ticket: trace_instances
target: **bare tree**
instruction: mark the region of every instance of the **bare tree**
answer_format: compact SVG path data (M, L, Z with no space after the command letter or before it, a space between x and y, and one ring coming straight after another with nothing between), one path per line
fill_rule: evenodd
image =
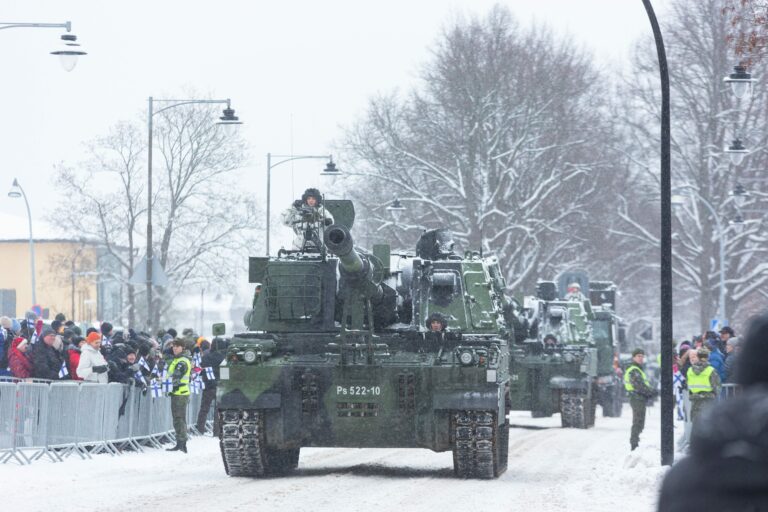
M768 103L768 86L758 85L752 98L740 104L735 102L722 79L734 61L727 44L728 20L721 15L725 0L676 0L664 18L672 93L672 117L673 185L688 187L681 192L693 190L686 206L675 213L673 268L680 305L698 303L699 327L706 327L715 314L718 300L720 264L726 267L727 307L729 319L742 318L749 312L741 309L742 302L763 288L768 280L765 243L767 233L763 216L750 217L742 234L728 228L728 221L739 214L730 193L737 182L751 183L768 162L765 148L768 135L765 113ZM638 51L632 77L624 92L638 106L627 111L640 114L626 120L634 132L631 156L636 177L644 175L649 198L658 198L658 184L657 165L645 155L658 153L653 150L658 139L657 65L654 52L649 49L650 41L644 41ZM653 223L644 212L621 207L612 232L638 244L658 248L660 239ZM751 154L742 165L732 165L723 150L738 136L753 148ZM751 193L749 209L765 208L765 192L756 184ZM727 243L725 261L719 260L719 244L722 238ZM724 227L723 233L718 232L715 219L707 205L715 210ZM646 260L639 265L654 266L653 260Z
M393 94L372 99L366 117L348 131L346 142L363 177L351 190L369 206L364 215L375 230L389 231L402 245L412 245L424 228L451 226L460 244L467 249L494 250L501 258L510 289L530 291L537 278L551 276L558 268L580 261L580 253L589 241L590 222L604 210L599 191L613 181L614 160L606 149L613 145L604 106L604 90L589 55L575 48L571 40L558 40L544 27L520 28L507 9L497 6L482 20L461 21L448 28L437 41L431 61L423 68L421 86L406 95ZM409 211L397 225L387 216L385 206L397 195Z
M158 316L152 325L159 325L159 318L172 307L174 296L185 287L206 282L227 282L243 268L238 261L246 261L247 249L253 245L254 231L261 224L253 197L239 186L233 172L245 164L247 156L247 146L241 137L228 135L212 121L218 113L212 105L190 105L164 111L156 126L156 148L164 164L161 168L158 194L154 209L161 234L157 253L162 266L169 278L170 284L157 295L158 304L153 309Z
M152 200L153 222L161 236L156 239L153 249L170 281L156 295L153 310L157 315L151 325L160 325L162 315L171 314L174 298L187 287L204 282L217 282L222 288L233 285L232 278L244 270L248 248L253 246L260 219L252 197L238 185L234 171L243 165L247 156L245 143L239 135L227 135L213 123L217 115L212 108L189 105L163 111L155 121L155 166L157 179ZM128 288L130 326L144 325L142 295L128 282L144 252L146 203L146 139L138 125L122 122L115 126L108 135L87 145L89 158L81 168L60 166L56 181L62 192L62 200L50 218L66 231L100 241L111 255L120 261L123 272L121 278Z
M129 325L136 325L136 294L130 278L137 263L137 229L141 217L146 213L142 197L145 192L145 169L142 165L145 156L146 143L137 127L127 122L120 122L110 129L109 133L86 144L88 159L81 168L73 168L62 165L57 169L56 182L61 192L61 199L49 219L64 231L102 243L105 249L119 264L122 270L118 275L108 276L125 284L127 288Z

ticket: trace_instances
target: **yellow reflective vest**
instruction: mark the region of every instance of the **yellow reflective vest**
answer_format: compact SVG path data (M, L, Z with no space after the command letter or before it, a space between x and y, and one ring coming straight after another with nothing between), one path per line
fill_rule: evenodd
M171 391L170 394L179 396L190 395L190 390L189 386L191 370L191 361L186 356L180 356L173 359L168 368L168 374L172 379L177 366L177 365L183 362L186 366L186 370L179 382L180 385L176 391Z
M694 394L701 393L711 393L714 391L710 381L710 377L714 370L713 366L708 366L698 374L694 372L693 368L689 368L687 372L687 385L690 392Z
M631 364L624 374L624 383L626 391L631 392L636 391L631 381L630 377L631 372L635 370L639 372L642 378L644 383L650 388L650 384L646 375L642 368L641 368L635 364Z

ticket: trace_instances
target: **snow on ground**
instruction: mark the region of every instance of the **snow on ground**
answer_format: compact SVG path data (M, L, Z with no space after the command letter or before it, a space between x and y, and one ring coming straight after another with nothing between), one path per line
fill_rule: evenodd
M509 468L497 481L456 480L452 474L452 453L436 453L426 450L390 449L302 449L298 470L292 476L266 479L232 478L225 475L216 438L191 437L188 455L152 450L115 457L103 454L86 461L72 456L60 464L40 460L28 466L0 465L0 478L4 510L74 512L87 511L114 512L146 510L275 511L407 511L498 510L647 512L655 510L658 489L666 469L660 466L659 407L650 408L639 450L630 453L628 440L632 412L625 406L622 418L597 418L596 427L588 430L560 429L559 418L531 419L526 412L511 413ZM677 432L682 432L682 424L676 423Z

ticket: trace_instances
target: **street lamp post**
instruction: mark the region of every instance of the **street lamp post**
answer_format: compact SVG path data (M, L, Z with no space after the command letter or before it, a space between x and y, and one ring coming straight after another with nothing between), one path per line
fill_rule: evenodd
M147 214L147 237L146 260L147 328L151 333L153 311L152 306L153 239L152 224L152 158L153 136L153 119L154 115L179 106L194 104L226 104L223 114L216 124L226 128L237 126L242 124L232 108L230 99L213 100L191 99L156 99L149 96L148 101L148 159ZM154 109L154 103L170 103L156 111Z
M77 62L78 57L86 54L77 42L77 38L74 34L66 34L61 36L63 47L60 49L50 52L53 55L59 56L62 67L68 72L73 70ZM6 22L0 22L0 30L15 28L65 28L67 33L71 32L71 21L61 23L28 23Z
M670 92L669 75L664 44L660 28L650 0L642 0L651 24L657 51L661 86L661 139L660 143L661 163L660 175L661 217L661 234L660 238L661 254L660 276L661 292L660 302L661 316L661 430L661 465L671 465L674 459L674 427L673 418L674 406L672 389L673 313L672 273L671 186L671 145L670 116Z
M322 171L324 175L338 175L342 172L336 168L332 155L273 155L267 152L267 187L266 210L266 256L270 256L270 241L271 197L271 169L285 163L296 160L309 159L327 159L328 162L324 170ZM272 158L282 159L274 163L272 163Z
M9 197L14 198L23 197L26 207L28 217L29 229L30 265L31 263L31 280L32 302L32 306L37 305L36 294L35 256L31 213L27 197L23 189L15 177L13 183L8 195Z
M725 238L726 234L720 217L711 204L691 185L683 185L676 188L689 191L707 208L714 218L719 238L720 279L719 288L719 298L718 317L722 323L726 321L726 307L725 268L726 263L725 256ZM673 206L681 206L685 203L682 195L677 195L672 197Z

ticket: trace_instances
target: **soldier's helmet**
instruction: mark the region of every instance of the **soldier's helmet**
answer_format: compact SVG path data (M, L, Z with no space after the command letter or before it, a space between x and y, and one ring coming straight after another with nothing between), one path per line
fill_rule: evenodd
M432 322L437 321L441 323L441 331L445 331L447 327L447 320L443 314L437 313L431 313L428 317L425 323L426 329L432 331L431 326Z
M448 229L435 229L424 232L417 243L416 250L418 256L424 259L434 260L441 259L447 259L454 255L453 249L455 244L452 232Z
M322 203L322 195L317 188L307 188L302 195L301 199L302 203L306 204L308 197L314 197L317 202L317 206L320 206Z
M637 348L632 351L632 356L633 358L638 355L645 355L645 353L643 349L641 348Z

